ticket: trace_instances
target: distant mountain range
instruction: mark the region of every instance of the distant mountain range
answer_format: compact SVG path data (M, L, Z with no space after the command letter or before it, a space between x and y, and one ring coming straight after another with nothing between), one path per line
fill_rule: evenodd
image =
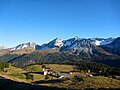
M29 43L24 43L9 49L10 51L14 51L22 49L29 47L31 47L35 50L43 50L58 49L60 51L68 51L73 50L77 55L81 52L90 52L88 53L92 54L97 50L94 48L98 48L98 47L103 49L111 53L113 53L119 55L120 55L120 37L116 38L106 38L108 39L100 38L90 38L86 39L84 38L80 38L76 36L76 37L66 40L63 40L59 38L57 38L53 40L46 44L40 45L37 44L33 42L32 43L28 42Z
M6 49L2 48L0 48L0 56L1 54L0 60L5 61L7 60L5 59L6 58L2 59L6 55L13 58L9 58L10 59L6 61L11 61L13 61L8 63L13 63L19 65L17 64L21 61L19 60L24 58L26 60L23 62L27 61L28 65L31 61L32 63L41 62L69 62L73 61L90 60L120 60L120 37L114 38L106 38L108 39L102 38L87 38L89 39L84 38L80 38L76 36L76 37L65 40L63 40L59 38L57 38L53 40L48 43L41 45L39 45L33 42L24 43L11 48ZM15 58L14 56L18 56L20 58ZM15 60L10 60L13 59ZM13 57L12 56L13 54ZM21 55L23 56L20 56ZM34 57L31 57L32 56Z
M69 50L71 50L72 49L80 43L82 42L83 45L86 43L82 41L88 41L92 44L93 44L97 46L105 45L109 44L115 40L117 38L106 38L108 39L100 38L90 38L86 39L84 38L80 38L76 36L75 37L67 40L63 40L59 38L57 38L53 40L46 44L40 45L37 44L33 42L32 43L30 42L21 44L14 47L10 49L12 51L22 49L30 46L37 50L46 50L47 48L47 50L56 48L60 48L59 49L64 47L65 48ZM0 49L5 49L3 45L1 48L0 46Z

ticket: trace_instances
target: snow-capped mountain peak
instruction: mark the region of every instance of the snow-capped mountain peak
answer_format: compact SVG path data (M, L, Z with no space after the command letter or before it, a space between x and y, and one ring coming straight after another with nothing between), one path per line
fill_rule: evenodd
M73 44L74 44L80 40L80 38L76 36L75 37L67 40L62 41L64 42L64 46L68 46L67 47L72 45Z
M62 40L63 39L57 38L53 40L46 44L40 45L42 46L37 47L38 50L46 50L58 48L61 48L64 44Z
M54 46L62 47L63 45L62 39L58 38L57 37L54 41Z
M108 39L102 38L87 38L89 39L84 38L80 38L76 36L74 38L66 39L68 40L63 40L59 38L55 38L55 39L46 44L40 45L42 46L35 44L37 43L32 42L32 43L30 42L21 44L15 47L11 48L11 51L22 49L29 47L32 47L36 50L43 50L56 49L62 51L71 50L75 49L74 50L82 51L80 50L88 51L85 49L88 49L92 54L92 47L94 47L94 45L99 46L105 45L109 44L114 41L114 38L106 38Z
M77 36L74 37L75 40L79 40L80 38Z
M29 47L33 47L35 50L36 43L32 42L33 43L29 42L27 43L19 44L19 45L10 49L10 51L12 51L22 49Z

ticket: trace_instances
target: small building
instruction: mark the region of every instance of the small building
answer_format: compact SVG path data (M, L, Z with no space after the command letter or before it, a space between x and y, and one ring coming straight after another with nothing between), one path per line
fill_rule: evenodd
M70 72L68 73L72 75L73 73L74 72Z
M45 69L45 68L43 68L42 70L44 73Z
M46 68L43 64L42 69L43 73L44 71L44 75L52 74L53 72L52 68Z
M46 70L44 70L44 75L48 75L48 71Z
M88 73L90 73L90 70L88 70Z
M93 77L93 75L91 74L87 75L90 77Z
M63 75L58 78L64 78L64 75Z

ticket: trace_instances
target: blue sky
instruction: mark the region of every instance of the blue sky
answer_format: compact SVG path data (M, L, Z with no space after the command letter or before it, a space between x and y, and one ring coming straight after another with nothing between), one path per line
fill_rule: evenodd
M99 37L105 37L103 38L112 37L116 37L120 36L120 0L0 0L0 46L4 45L8 47L14 46L21 43L28 42L35 42L39 44L45 43L57 37L59 37L63 39L67 39L75 36L79 36L80 38Z

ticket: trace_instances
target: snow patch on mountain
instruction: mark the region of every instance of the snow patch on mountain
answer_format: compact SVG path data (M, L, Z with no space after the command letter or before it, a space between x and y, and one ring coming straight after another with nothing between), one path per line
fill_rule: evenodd
M39 46L38 50L47 50L52 49L61 48L64 44L62 40L63 39L57 38L53 40L46 44L42 44L44 45Z
M102 41L95 40L94 44L96 45L100 45L100 44Z
M33 42L32 43L28 42L29 43L24 43L10 49L10 51L18 50L26 48L31 46L32 47L35 49L36 44Z
M76 42L80 41L80 38L76 36L75 37L67 40L62 41L64 42L64 46L70 46Z
M63 45L62 39L58 38L56 38L54 44L54 46L57 46L62 47Z
M101 45L106 45L112 43L114 40L114 38L110 38L106 39L102 38L93 38L95 39L91 39L91 42L96 45L98 46Z
M80 49L83 50L82 48L84 47L84 51L88 51L87 48L90 48L90 51L89 49L90 53L92 49L91 48L92 48L91 45L93 44L98 46L105 45L112 43L114 40L114 38L106 38L108 39L102 38L87 38L89 39L84 38L80 38L76 36L74 38L66 39L68 40L63 40L59 38L57 38L53 40L46 44L41 45L41 46L34 43L29 43L31 42L21 44L17 46L10 49L12 51L26 48L30 46L34 48L36 50L46 50L55 49L59 49L60 51L69 50L76 49L77 46L77 50L78 48L80 52Z

